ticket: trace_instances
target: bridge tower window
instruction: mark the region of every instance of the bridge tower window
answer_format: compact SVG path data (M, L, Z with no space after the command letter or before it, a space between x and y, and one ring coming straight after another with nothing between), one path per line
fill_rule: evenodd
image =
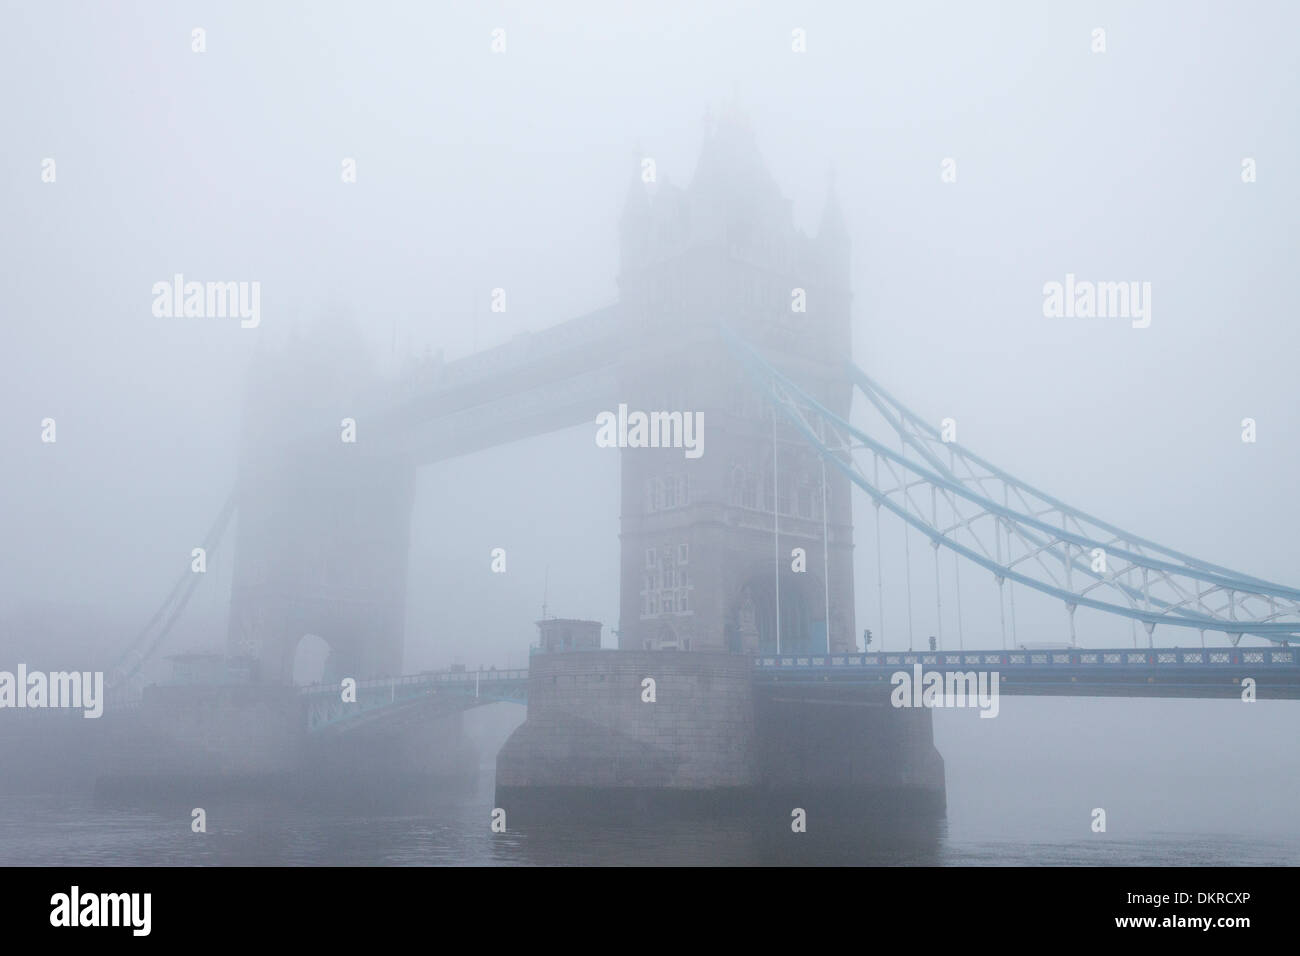
M796 495L796 506L798 516L808 518L814 517L813 491L807 478L805 477L800 480Z
M660 510L663 506L663 483L658 477L649 478L646 484L646 512L651 513Z
M649 513L683 507L689 503L689 487L687 475L670 475L664 478L656 477L647 479L645 483L645 512Z
M731 503L750 510L757 510L761 507L759 487L755 474L751 469L737 464L732 470Z
M690 592L693 588L688 571L689 546L684 542L646 550L647 566L642 578L642 619L663 614L690 614Z

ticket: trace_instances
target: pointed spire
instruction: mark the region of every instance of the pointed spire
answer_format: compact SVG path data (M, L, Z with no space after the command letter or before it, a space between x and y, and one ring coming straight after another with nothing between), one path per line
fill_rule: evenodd
M636 145L633 166L633 174L629 181L625 197L620 226L624 229L643 222L649 217L650 205L646 187L642 177L642 166L644 155L639 141Z
M638 175L629 180L620 220L620 229L624 232L641 229L650 217L650 205L645 184L641 180Z
M847 243L849 235L835 183L836 175L832 166L828 171L828 180L827 193L817 235L818 240Z
M618 227L620 242L620 253L621 271L625 272L636 267L644 258L648 245L651 230L652 212L647 187L642 178L642 163L643 155L638 144L633 166L634 173L629 179Z
M762 159L751 124L737 101L734 99L725 103L706 125L706 132L690 189L694 191L706 190L724 196L739 194L752 195L757 192L776 193L776 187Z

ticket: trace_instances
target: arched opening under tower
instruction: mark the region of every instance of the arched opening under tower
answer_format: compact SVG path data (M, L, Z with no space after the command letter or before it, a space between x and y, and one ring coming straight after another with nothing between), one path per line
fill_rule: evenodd
M295 685L319 684L335 678L331 671L332 650L327 641L317 635L309 633L301 636L294 649L292 664L292 680Z
M823 601L819 599L820 583L807 574L785 571L780 576L780 624L778 641L776 592L777 585L774 574L755 574L745 582L732 604L728 628L728 649L734 652L768 654L817 654L826 652L826 625Z

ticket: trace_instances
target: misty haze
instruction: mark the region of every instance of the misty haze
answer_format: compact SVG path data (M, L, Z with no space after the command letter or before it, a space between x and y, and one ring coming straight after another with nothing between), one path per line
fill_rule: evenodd
M5 144L0 164L4 356L0 361L0 862L6 865L329 864L1295 864L1299 859L1300 576L1294 267L1300 248L1297 9L1276 3L1235 18L1204 2L1121 6L709 3L239 4L9 4L0 12Z

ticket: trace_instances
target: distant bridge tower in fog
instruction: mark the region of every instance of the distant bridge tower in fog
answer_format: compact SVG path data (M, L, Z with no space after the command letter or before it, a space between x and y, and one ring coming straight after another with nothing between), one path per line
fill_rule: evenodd
M254 374L244 413L229 653L258 658L263 680L289 681L299 640L311 632L331 645L330 671L367 676L401 671L409 528L416 466L570 425L593 424L599 412L617 410L703 412L703 455L686 459L683 449L623 448L620 643L625 649L776 650L778 604L781 651L827 649L839 650L854 649L853 522L848 480L821 460L784 419L774 428L774 415L727 350L718 322L727 323L830 409L848 419L851 385L841 366L850 350L848 237L832 194L815 238L801 233L761 158L749 125L729 111L708 131L693 181L686 189L632 182L621 222L620 303L452 363L430 363L413 381L383 382L359 360L360 342L346 324L293 346ZM356 420L356 442L342 442L342 420Z
M415 477L407 456L374 442L370 423L359 410L380 403L389 388L366 361L362 336L350 321L331 315L280 354L261 356L250 376L241 419L242 441L232 590L228 632L228 654L256 658L261 680L290 683L298 644L308 635L317 635L331 648L325 673L359 676L398 674L402 666L409 529ZM354 444L343 442L343 419L359 417Z
M625 648L761 651L787 652L826 650L839 651L855 648L849 481L836 469L825 469L811 446L757 392L728 348L722 324L743 335L790 379L847 419L852 388L842 362L850 353L849 242L833 195L828 197L818 234L810 238L794 227L791 209L766 170L747 123L729 111L708 131L693 180L686 189L633 181L622 217L620 303L454 362L425 363L403 382L384 382L360 360L360 342L346 324L268 359L252 377L244 417L229 651L258 659L263 680L288 681L298 643L306 633L318 635L331 647L330 671L367 677L401 670L409 526L417 466L567 426L594 423L600 411L703 413L703 455L689 459L682 448L621 448L622 490L620 645ZM343 420L355 420L356 442L342 440Z
M774 412L747 380L715 328L719 319L766 352L779 369L847 419L852 388L842 368L851 351L849 240L832 190L814 238L795 228L791 207L766 170L747 122L734 110L724 111L706 137L691 184L683 189L663 181L648 187L638 178L630 185L621 223L620 305L624 321L647 346L641 360L628 363L620 397L630 409L703 412L704 453L691 460L678 449L627 449L622 452L622 552L620 646L630 650L674 646L694 650L777 651L777 566L782 651L826 651L826 608L829 595L831 649L855 648L851 505L848 480L834 468L825 474L827 547L823 541L823 474L819 457L784 419L778 425L773 465ZM795 548L803 550L806 571L793 571Z

